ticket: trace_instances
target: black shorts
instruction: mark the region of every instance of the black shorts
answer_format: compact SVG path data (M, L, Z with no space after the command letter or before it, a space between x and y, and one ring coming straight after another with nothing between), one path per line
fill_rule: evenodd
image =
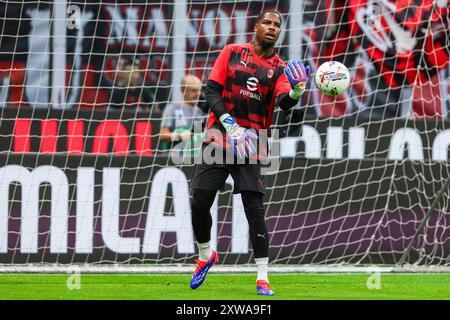
M191 184L193 189L212 190L220 190L224 185L230 173L234 181L234 188L233 193L239 193L242 191L255 191L264 194L264 179L261 174L261 163L251 164L208 164L202 163L195 166Z

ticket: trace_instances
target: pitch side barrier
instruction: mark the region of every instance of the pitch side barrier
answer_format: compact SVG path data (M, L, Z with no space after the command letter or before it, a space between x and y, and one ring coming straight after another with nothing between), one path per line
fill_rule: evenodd
M193 164L174 165L169 155L158 151L159 116L150 114L66 111L20 111L3 109L0 133L0 263L7 266L60 264L121 265L181 265L193 263L196 257L195 244L190 220L189 187ZM281 137L279 144L279 166L266 174L265 206L271 246L270 257L273 264L288 266L323 265L380 265L395 266L414 237L417 229L448 176L448 146L450 142L449 123L441 121L417 121L394 119L368 123L356 118L306 120L287 137ZM251 249L248 239L248 229L239 195L233 195L231 178L219 193L211 211L213 218L212 241L222 255L221 263L230 266L245 266L252 262ZM450 237L447 190L427 222L424 232L415 241L405 263L437 267L448 265Z

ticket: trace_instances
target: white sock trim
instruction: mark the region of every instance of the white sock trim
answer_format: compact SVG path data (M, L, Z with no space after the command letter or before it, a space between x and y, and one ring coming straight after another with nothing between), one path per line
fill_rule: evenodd
M205 242L207 243L198 243L197 245L199 252L199 259L202 261L208 261L212 254L212 250L210 244L210 242Z
M255 258L255 262L257 267L257 280L264 280L268 282L269 282L268 277L268 264L269 258L267 257L263 257L265 258Z

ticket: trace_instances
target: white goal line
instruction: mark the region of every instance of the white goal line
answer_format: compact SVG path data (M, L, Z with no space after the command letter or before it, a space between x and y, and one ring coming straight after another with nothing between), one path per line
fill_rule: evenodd
M0 273L11 273L15 274L24 273L47 274L71 274L75 273L98 274L177 274L192 273L195 268L195 264L173 264L167 265L163 264L153 265L101 265L79 264L61 265L63 264L51 265L39 265L30 264L26 265L0 265ZM328 274L337 273L450 273L450 266L429 266L407 265L400 267L396 266L366 265L357 266L347 265L295 265L291 266L281 265L270 265L270 273L330 273ZM213 268L210 273L256 273L256 266L228 266L224 265Z

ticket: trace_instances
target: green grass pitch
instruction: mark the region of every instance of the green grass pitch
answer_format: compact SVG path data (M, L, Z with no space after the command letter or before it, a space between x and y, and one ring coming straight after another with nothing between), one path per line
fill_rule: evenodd
M104 275L80 274L80 289L68 290L67 281L70 275L61 274L57 275L35 274L0 274L0 299L78 299L130 299L173 300L261 300L274 299L289 300L362 299L366 300L379 299L450 299L450 274L380 274L380 289L368 289L367 282L370 274L274 274L270 275L271 285L277 296L271 297L260 297L256 295L255 282L255 274L224 274L214 273L208 275L206 282L196 290L189 289L190 274L171 274L163 275L159 274L141 275Z

